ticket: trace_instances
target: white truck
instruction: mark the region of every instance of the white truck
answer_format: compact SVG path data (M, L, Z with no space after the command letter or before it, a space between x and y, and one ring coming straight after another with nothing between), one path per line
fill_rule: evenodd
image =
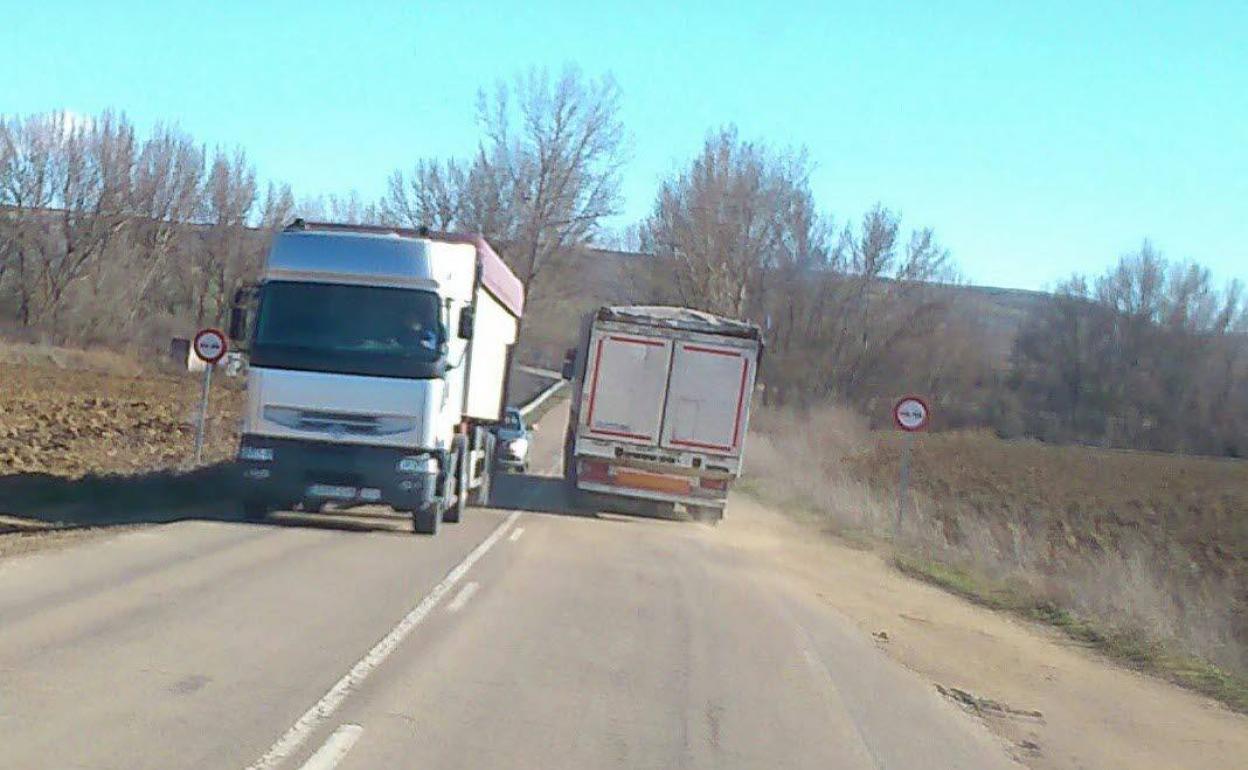
M571 412L564 450L565 480L582 506L663 515L681 503L695 519L715 522L722 518L730 485L740 474L751 400L763 342L757 325L683 308L648 306L602 307L587 317L580 346L565 361L564 377L573 380Z
M503 417L505 381L524 303L523 286L482 237L396 228L295 221L275 237L258 287L237 296L229 333L249 351L246 411L239 450L243 515L253 519L292 505L319 512L327 502L343 505L386 504L412 515L414 532L434 534L442 521L457 522L469 502L488 503L493 437L489 429Z

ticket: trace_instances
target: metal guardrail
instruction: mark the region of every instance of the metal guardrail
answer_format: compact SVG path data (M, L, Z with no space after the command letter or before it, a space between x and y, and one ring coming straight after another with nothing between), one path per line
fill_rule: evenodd
M517 364L514 369L534 375L554 379L562 379L562 373L557 371L527 365Z
M558 378L555 382L545 388L527 403L519 407L520 414L526 417L538 407L560 390L567 385L567 381Z

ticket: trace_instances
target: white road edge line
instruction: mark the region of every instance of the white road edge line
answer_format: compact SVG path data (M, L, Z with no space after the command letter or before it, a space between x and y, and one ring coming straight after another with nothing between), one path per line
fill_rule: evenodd
M455 567L388 633L315 704L299 718L279 740L256 762L248 766L247 770L273 770L301 746L313 732L337 710L345 699L389 656L412 630L427 617L445 596L484 554L497 543L520 516L521 511L513 511L497 528Z
M479 589L479 584L474 581L466 584L452 600L447 606L447 611L452 613L460 611L468 601L475 593Z
M508 539L512 542L518 541L523 534L525 530L523 527L516 527L512 532Z
M364 730L361 726L352 724L344 724L337 728L317 751L301 766L301 770L333 770L342 760L358 740Z

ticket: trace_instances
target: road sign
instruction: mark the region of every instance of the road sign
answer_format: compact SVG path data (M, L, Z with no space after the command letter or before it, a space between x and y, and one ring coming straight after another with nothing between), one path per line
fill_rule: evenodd
M226 354L228 347L227 339L221 331L213 328L206 328L196 334L192 342L192 349L197 356L207 364L205 368L200 408L196 434L194 462L197 467L201 463L204 443L212 373L215 366Z
M207 364L215 364L225 356L228 346L225 335L219 330L212 328L207 328L200 331L195 335L192 346L196 355Z
M894 539L900 539L903 520L908 500L908 488L912 447L915 438L914 433L927 429L930 419L930 410L925 400L917 396L910 395L899 399L894 406L893 411L894 422L906 435L901 456L897 514L894 526Z
M894 421L898 428L907 432L913 432L925 430L928 426L930 419L930 411L926 402L918 396L905 396L895 404L893 411Z

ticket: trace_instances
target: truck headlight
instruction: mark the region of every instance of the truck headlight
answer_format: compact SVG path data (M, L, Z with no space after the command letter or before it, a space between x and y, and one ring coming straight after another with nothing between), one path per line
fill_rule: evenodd
M242 445L239 450L238 455L238 460L260 462L271 462L274 457L273 448Z
M436 473L437 469L437 465L436 461L433 457L426 455L416 455L404 457L398 461L397 468L398 472L407 474L430 473Z

